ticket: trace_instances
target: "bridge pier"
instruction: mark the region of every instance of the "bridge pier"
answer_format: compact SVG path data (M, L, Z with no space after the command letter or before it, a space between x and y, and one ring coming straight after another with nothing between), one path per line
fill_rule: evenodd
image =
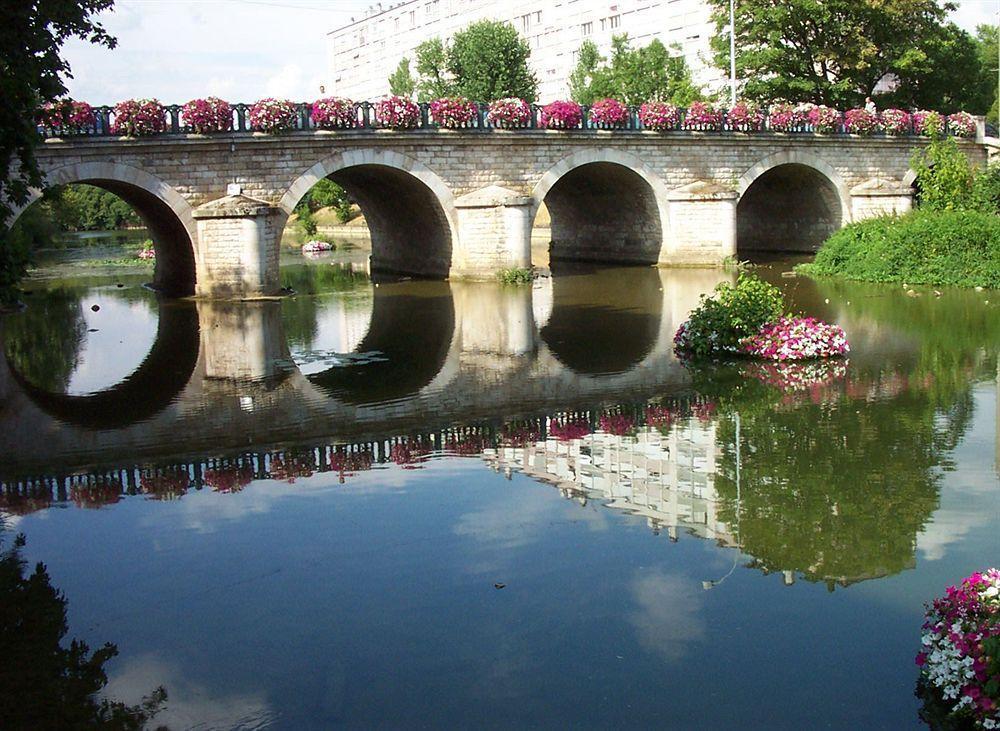
M736 255L736 222L738 194L735 190L716 183L705 181L696 181L672 191L668 194L671 228L671 236L661 255L660 264L715 264Z
M459 246L455 249L451 272L453 276L476 278L492 278L503 269L531 267L531 233L533 214L533 198L499 186L492 185L457 198L454 203L458 218Z
M872 178L852 188L850 192L852 220L856 222L869 218L887 215L896 215L906 213L912 209L914 192L912 188L904 183L894 179Z
M279 249L281 234L286 218L281 209L266 202L239 194L227 196L204 204L193 210L199 242L196 264L197 277L196 294L201 297L218 298L252 298L278 295L280 288L279 265Z

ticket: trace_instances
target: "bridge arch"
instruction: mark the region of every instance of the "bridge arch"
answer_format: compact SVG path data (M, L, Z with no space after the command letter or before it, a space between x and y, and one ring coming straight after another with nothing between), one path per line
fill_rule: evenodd
M635 264L652 264L660 260L666 234L669 230L668 190L662 179L649 170L640 158L633 154L608 147L600 147L574 153L560 160L541 177L532 191L532 221L544 201L550 213L552 241L549 258Z
M191 207L185 198L173 187L147 172L125 164L106 162L82 162L54 168L45 172L46 186L82 183L101 188L115 194L135 209L150 232L156 254L153 286L168 296L186 296L194 294L196 279L196 255L197 231ZM12 226L23 211L42 196L42 190L32 189L27 203L14 211L6 225Z
M370 230L372 241L372 269L435 278L447 278L451 267L453 247L458 238L457 218L450 189L437 174L421 163L395 151L366 148L339 152L323 159L297 177L282 196L279 206L288 216L312 187L322 179L329 178L343 187L358 201Z
M764 158L745 172L737 184L739 199L737 206L737 253L777 251L815 251L830 234L851 220L851 201L849 188L837 170L822 158L802 150L784 150Z

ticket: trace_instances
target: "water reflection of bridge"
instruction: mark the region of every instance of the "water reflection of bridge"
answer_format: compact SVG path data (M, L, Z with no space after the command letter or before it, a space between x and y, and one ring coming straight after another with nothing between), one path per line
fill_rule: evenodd
M368 328L356 347L356 355L376 354L378 358L346 358L325 370L303 373L291 361L279 302L174 302L161 304L156 345L127 379L97 394L74 396L42 390L4 358L0 373L0 480L86 470L96 465L119 463L123 454L138 461L229 452L257 444L272 448L308 440L350 443L492 419L498 414L532 416L578 404L640 399L662 389L683 387L688 377L672 354L671 335L701 294L727 275L718 271L625 269L557 277L532 288L434 282L407 282L373 289Z

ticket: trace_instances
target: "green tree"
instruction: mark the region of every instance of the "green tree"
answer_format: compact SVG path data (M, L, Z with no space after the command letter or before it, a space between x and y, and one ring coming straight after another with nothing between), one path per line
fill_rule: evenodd
M973 192L976 175L968 158L960 149L952 136L934 140L925 148L916 150L911 157L911 166L916 173L916 182L919 193L920 207L933 210L955 210L969 208L973 205Z
M454 83L448 78L447 63L447 55L444 42L439 38L433 38L419 44L415 50L416 62L416 69L418 76L416 87L419 101L428 101L453 95L454 91Z
M416 88L416 81L410 71L410 60L404 57L400 61L395 71L389 76L388 80L390 91L393 95L409 98L414 95Z
M448 48L447 57L448 70L455 80L458 94L474 100L487 102L506 97L519 97L533 103L537 95L538 81L528 64L531 48L510 23L490 20L484 20L472 24L454 36Z
M657 38L642 48L632 48L627 35L613 36L611 60L606 62L599 54L596 45L587 40L581 45L578 64L570 76L570 87L572 99L587 105L598 99L612 97L631 105L637 105L650 100L668 101L683 107L702 97L700 89L694 84L684 57L678 53L672 54Z
M60 228L67 231L113 230L142 224L141 219L130 205L114 194L94 186L82 184L73 184L52 192L52 213Z
M113 6L113 0L35 0L31 2L4 2L3 22L0 26L0 126L0 222L7 220L14 206L26 204L31 186L41 187L42 178L34 152L38 137L34 122L35 112L42 103L53 101L66 93L65 79L71 76L69 64L59 55L63 45L68 38L76 37L113 49L115 41L92 16ZM0 223L0 300L11 300L11 281L15 282L25 273L26 261L9 243L5 226Z
M998 123L997 102L998 82L998 34L998 26L990 25L978 25L976 33L976 40L984 87L988 89L988 97L990 101L987 114L988 121L994 124Z
M599 68L607 59L599 53L598 47L593 41L587 40L581 44L577 54L578 58L577 63L570 75L568 80L571 99L581 104L590 105L597 99L593 90L593 82Z
M859 105L885 78L896 80L899 97L925 100L943 85L955 84L945 99L932 99L935 107L971 104L975 99L974 90L968 89L970 79L979 79L979 63L970 68L962 64L969 64L967 34L945 20L953 5L932 0L784 0L740 0L736 17L737 75L744 80L744 95L752 99L806 101L842 107ZM729 69L728 0L711 0L718 32L712 41L717 66Z

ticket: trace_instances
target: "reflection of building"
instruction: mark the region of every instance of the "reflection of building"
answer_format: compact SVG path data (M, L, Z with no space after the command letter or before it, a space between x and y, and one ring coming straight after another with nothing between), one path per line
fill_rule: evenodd
M553 438L519 447L502 447L484 452L486 459L499 469L514 468L535 479L558 487L566 497L602 500L606 506L644 517L653 530L664 530L676 541L680 530L730 546L737 545L733 531L717 517L718 496L714 486L717 457L715 425L692 417L682 419L670 428L666 436L653 427L639 427L633 437L600 432L562 441Z
M373 99L389 92L388 77L403 56L410 58L414 74L414 50L421 42L437 37L447 39L470 24L486 18L510 22L531 47L530 63L539 80L539 99L549 101L568 96L568 77L575 65L580 44L590 39L606 57L610 55L612 35L627 34L635 46L645 46L656 37L669 48L676 45L692 69L697 84L711 84L721 78L721 73L711 65L710 39L715 31L709 4L700 0L655 0L639 3L625 0L613 5L589 0L554 3L529 0L498 4L487 0L410 0L382 10L382 6L350 24L328 33L331 93L356 99Z

